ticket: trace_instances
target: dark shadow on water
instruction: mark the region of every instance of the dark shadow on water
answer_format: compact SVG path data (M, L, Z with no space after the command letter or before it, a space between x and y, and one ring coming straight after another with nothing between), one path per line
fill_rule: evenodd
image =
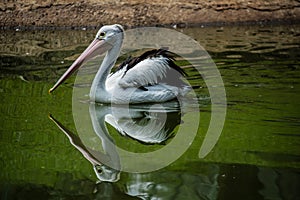
M72 174L66 174L62 173L57 175L57 180L55 186L48 186L41 184L21 184L5 183L0 185L0 189L1 199L54 199L58 198L75 199L155 199L229 199L237 200L242 199L276 199L279 197L282 199L297 199L300 194L298 189L300 185L299 176L299 170L290 170L278 168L270 168L242 165L205 164L193 163L189 165L193 168L193 172L181 172L161 170L156 172L141 174L128 174L126 173L122 175L122 180L116 183L103 182L98 184L88 179L75 180Z

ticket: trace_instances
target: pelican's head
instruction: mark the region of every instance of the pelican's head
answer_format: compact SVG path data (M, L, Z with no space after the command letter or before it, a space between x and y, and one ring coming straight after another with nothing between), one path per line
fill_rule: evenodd
M113 45L118 41L123 40L124 32L124 30L122 26L118 24L113 24L115 25L107 25L100 28L96 35L96 38L94 39L102 40Z
M122 43L124 35L124 30L122 26L117 24L113 24L115 25L109 25L101 27L97 34L95 38L92 42L86 49L75 61L70 67L61 77L49 91L50 94L52 92L60 85L75 71L81 66L88 60L98 55L100 55L110 50L115 46L118 46L119 48Z

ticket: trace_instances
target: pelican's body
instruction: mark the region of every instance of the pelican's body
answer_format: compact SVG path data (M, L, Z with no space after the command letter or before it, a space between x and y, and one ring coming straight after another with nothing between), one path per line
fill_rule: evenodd
M165 50L160 49L145 52L141 57L128 59L120 65L116 72L109 74L105 82L105 89L107 92L106 96L103 92L104 90L97 90L97 86L92 90L90 95L95 101L109 103L109 102L118 103L136 103L159 102L164 102L173 99L182 94L187 87L180 79L181 72L183 74L183 70L177 71L169 66L170 64L176 66L173 62L171 57L168 56L169 52ZM149 57L142 60L132 66L132 62L136 59L140 59L147 55L148 53ZM95 79L93 84L97 85L98 81ZM173 77L167 78L168 75Z
M124 36L124 31L121 25L111 25L109 26L103 26L98 32L95 39L81 55L50 90L51 93L56 88L87 60L101 53L107 52L101 65L93 81L90 92L90 99L97 102L122 104L126 103L146 103L163 102L171 100L184 95L189 89L188 85L181 80L181 76L185 74L183 70L174 63L173 54L166 50L162 49L147 51L139 57L134 58L130 58L123 62L114 73L110 73L119 55Z

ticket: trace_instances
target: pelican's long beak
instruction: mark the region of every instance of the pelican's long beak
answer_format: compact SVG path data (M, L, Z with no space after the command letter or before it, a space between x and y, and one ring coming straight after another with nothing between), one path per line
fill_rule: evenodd
M100 55L102 54L111 48L112 46L111 44L102 40L95 38L92 42L87 48L75 61L70 67L60 78L55 84L49 91L50 94L52 92L60 85L76 71L79 67L83 65L83 63L92 58L98 55Z

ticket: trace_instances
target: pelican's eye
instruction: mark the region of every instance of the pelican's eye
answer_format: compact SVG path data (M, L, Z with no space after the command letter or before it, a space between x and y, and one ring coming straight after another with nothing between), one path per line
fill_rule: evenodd
M104 32L100 32L100 33L98 37L99 39L103 39L105 37L106 33Z

